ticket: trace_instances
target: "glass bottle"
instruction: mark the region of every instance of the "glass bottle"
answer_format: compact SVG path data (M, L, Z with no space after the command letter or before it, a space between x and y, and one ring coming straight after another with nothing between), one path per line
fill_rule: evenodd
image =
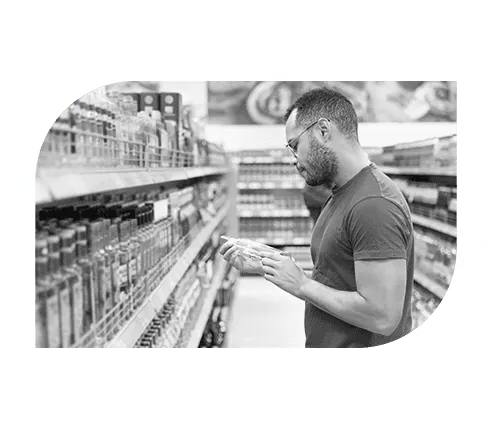
M83 312L83 334L86 334L91 328L94 322L95 300L94 287L92 281L92 263L88 256L87 231L85 226L78 226L76 229L77 240L76 241L76 255L77 263L81 270L82 284Z
M89 110L87 102L86 97L83 97L79 99L80 127L81 132L79 135L78 141L76 147L76 151L79 152L82 158L82 163L87 163L92 154L89 150L90 143L89 136Z
M71 346L72 326L70 296L70 288L67 275L61 270L60 253L60 237L52 235L48 239L49 263L49 268L51 275L51 279L58 295L59 320L60 340L60 347L66 348Z
M129 222L125 221L119 223L119 236L120 240L119 247L119 267L120 283L119 300L122 305L122 314L120 317L121 321L128 319L130 315L131 307L124 304L124 302L130 293L130 284L129 277L130 275L128 270L129 266L129 252L128 248L129 232Z
M66 276L69 289L69 293L71 316L71 345L79 341L83 333L83 302L82 281L81 270L75 263L75 230L65 230L61 232L61 259L62 273Z
M98 148L99 142L97 136L97 114L94 99L94 94L91 92L85 95L88 110L87 114L89 135L88 138L88 148L87 155L90 157L88 161L92 164L98 164Z
M47 306L48 299L47 295L50 284L48 277L48 244L46 238L41 238L37 237L34 242L35 248L35 267L34 286L34 294L35 298L34 307L35 314L34 335L34 344L35 348L46 348L50 347L48 333L49 329L47 321ZM57 305L57 296L52 290L52 297ZM58 325L58 314L56 324ZM59 332L57 328L57 337Z
M111 294L112 294L111 299L113 308L119 303L119 295L121 284L119 269L120 264L119 257L119 246L118 225L113 223L110 227L110 238L109 245L105 248L109 255L109 259L111 267L111 285L112 289Z
M58 119L59 127L60 125L59 142L59 150L60 160L62 165L68 165L70 158L71 142L70 129L70 112L68 108L61 113Z

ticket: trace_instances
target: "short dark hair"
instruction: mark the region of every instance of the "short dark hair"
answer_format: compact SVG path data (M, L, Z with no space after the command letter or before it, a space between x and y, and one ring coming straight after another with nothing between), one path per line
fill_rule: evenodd
M355 110L350 100L340 93L329 88L324 87L314 89L307 92L300 96L292 106L287 111L284 117L285 123L293 111L297 110L296 124L300 126L305 127L322 117L331 120L337 127L340 132L348 138L358 139L358 122Z

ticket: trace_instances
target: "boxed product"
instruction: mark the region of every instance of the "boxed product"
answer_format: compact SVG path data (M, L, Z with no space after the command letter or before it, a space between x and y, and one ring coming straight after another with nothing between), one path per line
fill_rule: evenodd
M182 126L182 97L180 93L168 92L162 92L159 96L159 100L160 110L163 118L166 123L171 123L174 128L174 135L178 145L177 149L182 150L181 142ZM169 127L168 132L169 134Z
M141 93L140 96L140 100L139 104L140 108L139 107L140 111L144 111L150 113L153 111L160 111L159 93L155 93L151 92L149 93Z

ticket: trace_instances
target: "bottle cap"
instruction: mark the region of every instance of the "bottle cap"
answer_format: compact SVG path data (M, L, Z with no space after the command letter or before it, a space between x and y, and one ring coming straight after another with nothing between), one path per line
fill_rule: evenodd
M35 257L37 258L48 255L48 242L46 238L37 238L35 244Z

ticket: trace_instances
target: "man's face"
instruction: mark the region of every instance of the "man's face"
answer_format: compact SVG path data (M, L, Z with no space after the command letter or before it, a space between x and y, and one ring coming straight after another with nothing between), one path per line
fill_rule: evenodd
M296 125L296 110L294 110L290 116L286 124L286 134L287 142L294 140L297 144L296 149L297 168L299 172L309 186L318 186L325 183L334 184L339 167L337 155L331 148L331 141L325 141L319 129L319 122L304 132L305 128ZM298 137L298 142L294 139Z

